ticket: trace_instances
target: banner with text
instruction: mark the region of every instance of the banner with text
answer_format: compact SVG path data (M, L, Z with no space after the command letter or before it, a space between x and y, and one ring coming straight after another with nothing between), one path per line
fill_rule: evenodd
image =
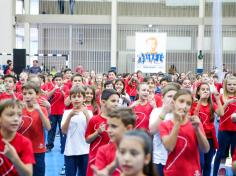
M149 73L166 72L166 40L167 36L166 33L136 33L135 52L135 71L141 70L144 73Z

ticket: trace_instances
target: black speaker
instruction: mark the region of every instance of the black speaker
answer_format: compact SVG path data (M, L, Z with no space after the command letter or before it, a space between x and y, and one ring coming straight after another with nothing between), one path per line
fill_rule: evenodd
M13 49L13 63L14 71L18 76L26 67L26 49Z

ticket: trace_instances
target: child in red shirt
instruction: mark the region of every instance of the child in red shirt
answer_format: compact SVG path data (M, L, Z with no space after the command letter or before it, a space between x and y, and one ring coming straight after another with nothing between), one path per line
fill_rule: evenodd
M174 96L173 100L174 105L173 114L174 118L171 120L164 121L160 124L159 129L161 138L163 142L164 147L168 150L168 158L166 164L164 168L164 176L182 175L184 173L185 176L201 175L201 170L199 156L199 149L205 153L209 151L209 144L205 135L199 118L196 116L189 117L188 115L192 104L192 96L190 91L186 90L179 90Z
M62 74L58 73L54 76L53 80L54 82L53 88L52 86L48 92L49 103L50 101L51 105L51 113L49 117L51 124L51 128L48 133L47 144L47 150L50 151L54 146L54 142L56 133L57 125L59 126L60 137L61 149L61 153L65 152L64 151L65 143L65 136L62 135L61 130L61 122L63 114L65 107L64 101L65 99L65 92L69 91L67 90L69 89L65 86L63 86L63 81Z
M126 87L126 91L127 93L130 97L131 101L135 101L135 98L137 94L137 89L139 82L138 77L137 79L137 74L136 73L132 74L132 75L129 81L128 82L127 86Z
M10 75L6 75L4 76L4 80L5 88L6 92L1 93L0 96L0 100L7 99L13 99L18 100L16 99L21 99L21 95L20 93L16 93L15 90L16 78L14 76Z
M25 106L22 111L22 123L18 130L19 134L20 133L31 140L33 147L34 155L36 160L36 164L33 167L33 175L42 176L46 175L45 174L45 152L46 152L44 136L44 126L46 130L50 130L51 127L46 108L40 106L37 101L37 96L40 90L40 87L32 82L27 82L27 83L23 85L22 89L23 93L23 100L25 104Z
M105 168L109 165L113 163L116 159L117 146L118 146L122 138L124 133L128 130L134 129L133 128L135 124L135 119L136 117L132 109L128 108L120 108L116 110L115 110L110 113L109 114L108 125L108 129L107 131L111 142L108 144L104 145L98 149L96 156L95 164L96 168L95 169L95 173L100 172L96 170L101 170ZM108 175L116 176L120 176L121 172L119 168L115 168L117 169L113 172Z
M219 148L217 151L215 158L214 165L213 176L217 176L220 164L221 159L222 159L227 151L228 154L228 146L230 146L231 150L231 157L236 147L236 123L232 120L231 116L236 112L236 77L232 76L231 76L224 80L224 93L221 99L225 114L220 117L219 128L218 136Z
M108 143L110 139L106 131L107 127L107 119L109 118L108 113L109 112L113 110L118 106L119 98L119 97L116 91L112 89L106 89L102 92L101 101L101 114L92 117L89 122L86 131L85 135L86 139L86 142L90 144L89 154L89 158L87 170L87 176L93 176L93 172L91 168L91 165L95 164L96 155L98 148Z
M100 110L96 102L96 100L95 89L91 86L86 86L84 87L85 91L85 100L84 102L88 110L89 110L94 114L92 115L96 115L100 114Z
M1 125L0 134L0 156L1 164L0 171L1 175L14 176L32 176L32 166L35 162L33 154L32 144L31 144L30 140L18 133L17 134L17 130L21 122L21 105L13 99L7 99L9 100L4 100L0 102L0 127Z
M194 102L191 109L190 114L199 116L200 120L201 120L207 139L210 145L210 149L208 153L202 154L204 153L200 153L201 161L203 160L202 166L203 174L205 176L210 176L212 159L218 146L218 145L214 123L214 114L215 112L218 116L222 116L224 114L224 110L221 103L219 94L218 92L214 92L214 97L216 101L217 104L213 103L209 85L206 83L202 83L197 87L196 92L196 99L199 101Z
M149 121L150 115L154 107L155 109L156 105L155 101L149 102L148 103L149 92L149 88L147 84L148 83L142 82L144 83L140 83L138 87L138 93L139 99L132 104L131 105L130 107L134 107L134 112L135 112L137 117L136 119L135 128L138 129L144 129L145 131L149 131Z

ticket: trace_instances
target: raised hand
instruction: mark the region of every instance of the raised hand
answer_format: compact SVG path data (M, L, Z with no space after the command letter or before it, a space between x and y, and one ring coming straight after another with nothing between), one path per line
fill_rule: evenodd
M2 140L4 144L5 144L3 152L4 155L7 156L12 162L16 157L17 159L18 155L15 149L7 140L3 139Z
M198 116L194 115L194 116L189 117L190 122L191 122L193 127L196 129L200 126L199 125L201 122Z

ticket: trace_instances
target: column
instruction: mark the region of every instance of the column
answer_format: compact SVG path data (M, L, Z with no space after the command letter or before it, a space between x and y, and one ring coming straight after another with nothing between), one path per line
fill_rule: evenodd
M205 14L205 0L200 0L199 3L199 18L203 19L202 20L202 22L198 27L198 43L197 47L198 52L197 63L197 73L202 73L203 71L203 61L204 57L201 57L202 52L204 49L204 25L203 21Z
M0 47L0 53L13 53L13 49L15 45L15 0L0 0L0 40L1 38ZM6 60L9 59L13 60L12 59L12 56L0 56L0 65L6 64Z
M32 53L30 51L30 24L28 23L24 23L24 43L23 45L26 50L26 53L28 54ZM30 13L30 0L24 0L24 5L25 15L29 15ZM26 60L26 65L32 65L32 61L33 59L32 57L28 57L27 55ZM33 54L35 54L34 52Z
M117 63L116 64L117 60L117 0L113 0L112 3L112 7L111 24L111 69L116 69Z
M213 23L212 27L213 31L212 36L212 59L213 59L217 74L219 77L219 81L221 82L223 78L223 69L222 71L223 66L222 47L223 47L222 42L222 0L214 0L213 3L213 15L212 13L213 19Z

